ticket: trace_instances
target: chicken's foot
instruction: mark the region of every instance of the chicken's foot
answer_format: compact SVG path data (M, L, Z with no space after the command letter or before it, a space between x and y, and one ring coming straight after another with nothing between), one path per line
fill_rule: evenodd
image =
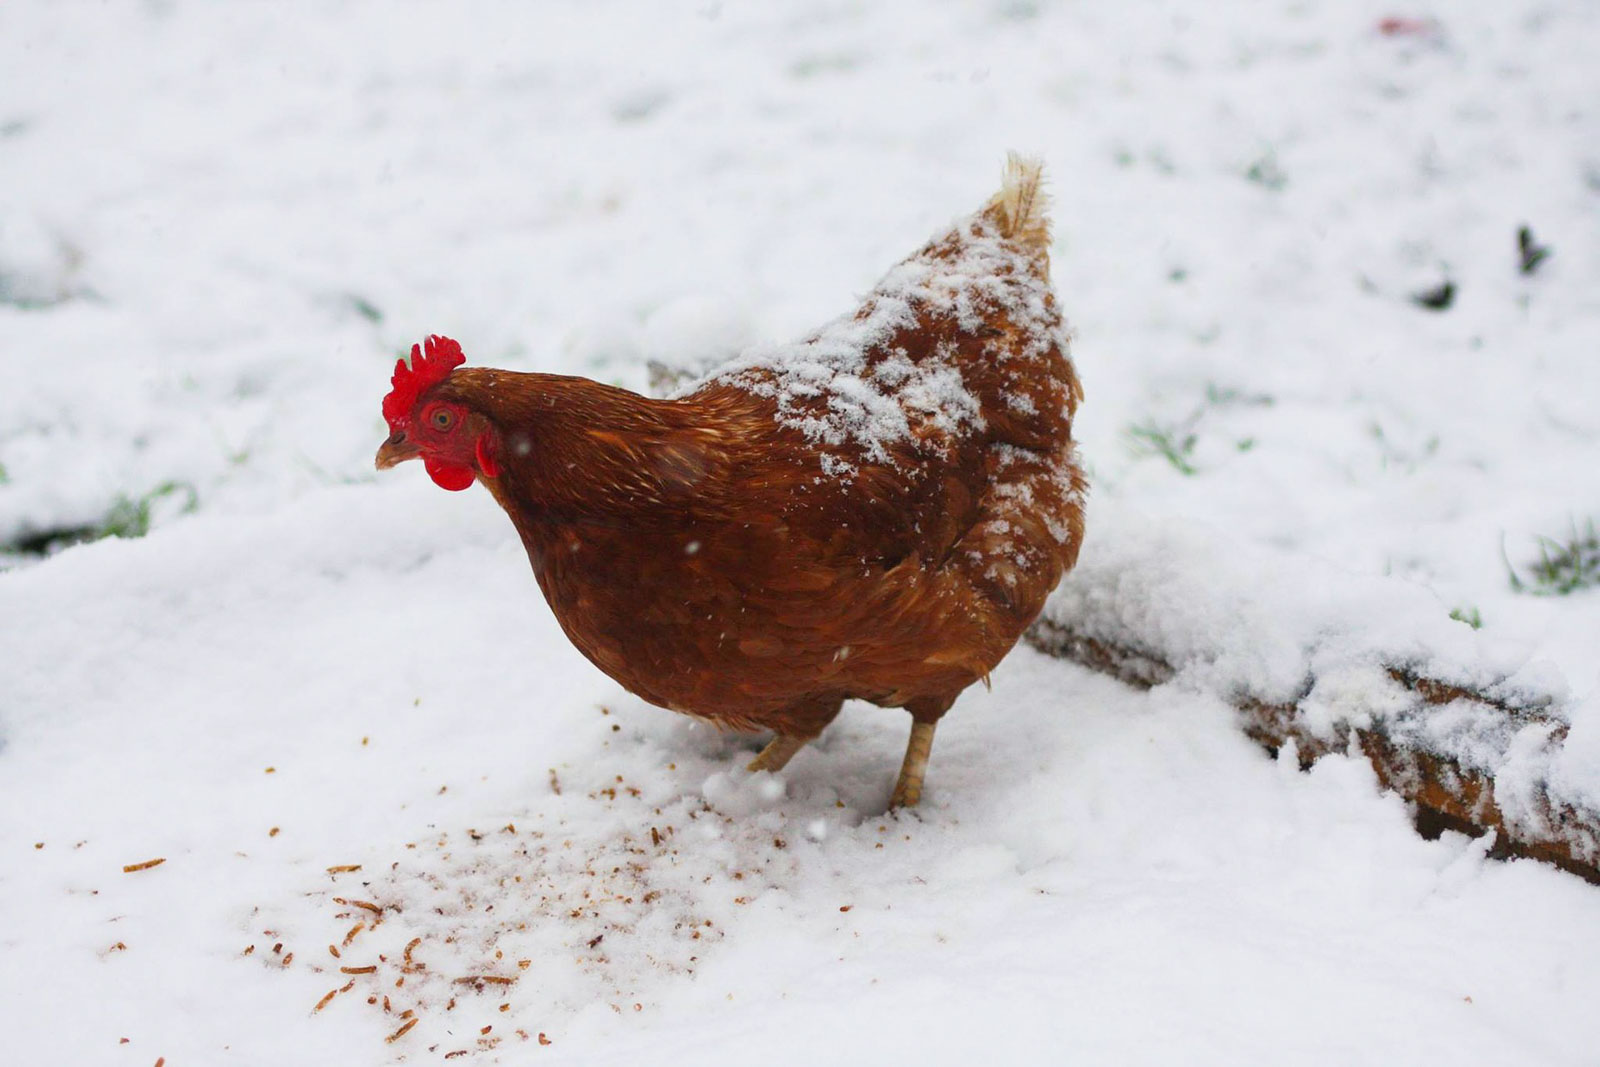
M809 739L779 733L765 747L747 766L747 770L751 772L768 771L774 773L781 771L793 757L807 744Z
M913 807L919 803L937 722L914 722L912 728L903 764L890 801L890 808Z

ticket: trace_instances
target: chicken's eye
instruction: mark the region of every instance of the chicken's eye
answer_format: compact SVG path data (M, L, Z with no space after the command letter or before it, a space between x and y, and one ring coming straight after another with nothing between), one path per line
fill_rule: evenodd
M434 429L442 432L446 432L453 428L456 420L453 411L443 407L434 409L430 416L430 421Z

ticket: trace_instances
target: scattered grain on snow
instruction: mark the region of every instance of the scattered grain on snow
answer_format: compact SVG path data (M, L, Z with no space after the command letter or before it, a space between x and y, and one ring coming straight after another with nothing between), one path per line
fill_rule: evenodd
M1291 694L1318 668L1324 720L1388 706L1373 652L1559 694L1571 733L1552 761L1532 730L1496 736L1464 708L1421 724L1441 745L1478 741L1514 790L1538 782L1600 804L1597 592L1533 599L1510 590L1505 567L1600 509L1600 262L1595 261L1598 10L1531 0L1446 5L1424 32L1386 32L1375 4L1221 8L1198 20L1175 5L520 5L464 20L452 5L115 3L95 7L13 0L4 7L0 231L0 541L97 525L170 482L195 487L197 511L151 509L149 536L0 561L0 996L18 1062L435 1062L517 1063L546 1053L585 1063L1033 1062L1063 1050L1096 1062L1582 1064L1592 1058L1600 916L1593 889L1536 863L1486 863L1487 841L1422 841L1358 761L1263 760L1217 696L1236 683ZM649 360L722 356L826 322L944 220L981 202L1012 146L1044 157L1056 196L1052 269L1088 394L1076 426L1095 485L1081 570L1060 600L1126 637L1157 637L1186 658L1181 681L1141 694L1022 649L942 723L921 812L881 817L906 736L903 716L853 706L778 779L742 772L754 748L628 699L571 650L538 599L513 532L486 494L442 495L413 464L374 482L382 397L396 353L431 331L461 338L476 364L579 373L643 389ZM809 389L831 397L811 431L849 454L905 430L885 391L919 390L930 418L975 429L965 382L889 359L870 372L859 356L929 280L894 272L874 326L841 319L808 343L757 350L797 414ZM1170 429L1176 464L1125 447L1132 425ZM988 293L977 271L927 298L955 309ZM1531 274L1519 268L1521 226L1552 251ZM1448 310L1410 300L1451 281ZM683 919L710 919L714 933L681 941ZM644 907L632 861L666 905Z

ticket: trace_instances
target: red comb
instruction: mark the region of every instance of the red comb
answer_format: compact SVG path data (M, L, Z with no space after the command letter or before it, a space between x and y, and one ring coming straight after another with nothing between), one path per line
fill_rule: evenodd
M452 370L466 361L460 346L455 340L431 334L425 340L425 345L412 345L410 367L403 359L397 361L392 380L392 389L382 402L383 415L394 432L400 432L416 401L427 389L448 377Z

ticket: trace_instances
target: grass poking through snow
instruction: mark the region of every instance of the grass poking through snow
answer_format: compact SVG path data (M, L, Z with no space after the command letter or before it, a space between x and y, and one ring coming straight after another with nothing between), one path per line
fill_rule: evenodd
M1191 460L1198 439L1193 429L1195 418L1191 418L1178 425L1164 426L1152 420L1130 426L1126 432L1132 449L1138 456L1160 456L1182 475L1191 476L1198 473Z
M1193 461L1195 449L1199 442L1197 427L1210 411L1234 407L1265 407L1274 404L1273 396L1207 383L1204 401L1187 417L1177 422L1165 423L1153 418L1129 426L1125 433L1133 454L1138 457L1159 456L1185 477L1200 473ZM1238 452L1249 452L1257 443L1255 437L1245 437L1234 443Z
M129 539L142 537L149 533L156 517L191 513L198 509L199 495L194 486L185 482L169 481L138 497L122 495L115 501L103 520L94 525L53 527L33 530L0 545L0 553L28 556L45 556L69 546L114 537Z
M96 532L95 539L111 536L134 538L145 536L150 531L154 509L167 507L166 501L182 499L174 514L189 514L198 508L198 494L192 485L169 480L148 493L136 498L121 496Z
M1511 586L1514 591L1543 596L1564 596L1582 590L1600 586L1600 539L1595 522L1592 518L1581 532L1575 521L1567 538L1563 540L1540 536L1540 559L1527 564L1525 577L1507 562Z

